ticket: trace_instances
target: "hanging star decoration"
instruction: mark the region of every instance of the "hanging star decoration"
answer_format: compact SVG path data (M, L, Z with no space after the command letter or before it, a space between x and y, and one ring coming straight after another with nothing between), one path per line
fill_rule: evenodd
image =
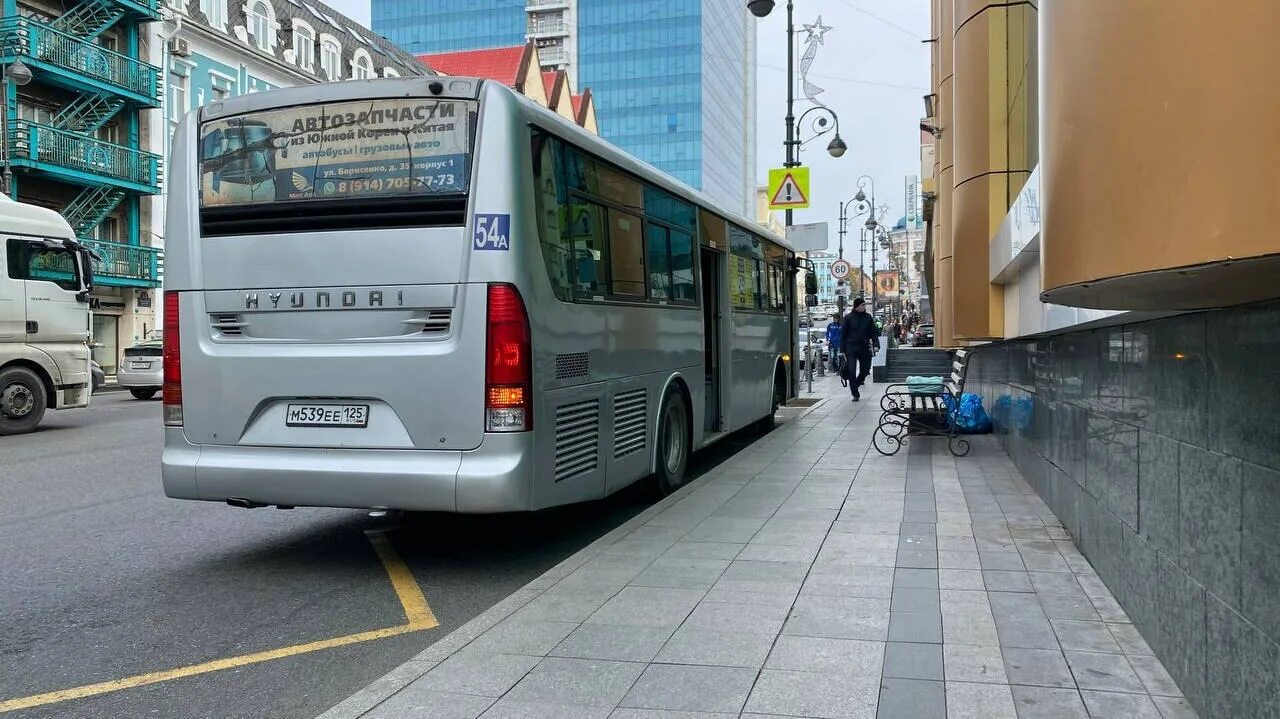
M820 14L814 24L804 24L803 28L806 33L805 47L800 64L800 74L803 91L806 98L815 105L826 106L815 98L825 90L808 81L807 73L816 56L818 46L824 44L824 35L834 28L823 24Z

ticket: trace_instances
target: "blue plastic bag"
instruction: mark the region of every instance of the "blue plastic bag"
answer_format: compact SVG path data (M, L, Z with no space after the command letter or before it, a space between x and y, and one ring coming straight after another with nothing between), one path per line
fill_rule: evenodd
M972 393L963 393L958 403L951 395L944 395L944 401L947 407L951 421L961 434L980 434L990 432L992 428L992 420L983 407L981 397Z

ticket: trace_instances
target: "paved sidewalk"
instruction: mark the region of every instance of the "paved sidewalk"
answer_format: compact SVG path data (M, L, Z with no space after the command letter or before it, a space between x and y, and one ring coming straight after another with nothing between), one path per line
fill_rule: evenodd
M882 389L870 385L856 405L833 377L815 381L815 389L830 399L745 449L702 478L590 546L328 713L322 719L525 717L576 718L811 717L886 719L1178 718L1195 716L1162 666L1052 514L990 437L976 437L969 457L954 459L941 441L914 439L895 458L883 458L869 446Z

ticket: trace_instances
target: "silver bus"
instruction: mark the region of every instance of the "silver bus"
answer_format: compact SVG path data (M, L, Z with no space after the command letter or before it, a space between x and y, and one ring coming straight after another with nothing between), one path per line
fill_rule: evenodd
M782 239L493 81L427 77L313 85L248 95L204 106L185 117L175 135L169 179L164 290L164 492L172 498L226 502L236 506L318 506L483 513L533 510L605 496L644 477L667 493L683 483L690 452L742 428L771 423L790 386L795 255Z

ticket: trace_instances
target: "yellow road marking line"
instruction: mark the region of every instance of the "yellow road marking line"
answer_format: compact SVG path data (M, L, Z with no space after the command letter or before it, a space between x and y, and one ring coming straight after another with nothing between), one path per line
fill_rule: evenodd
M222 659L93 684L0 702L0 713L88 697L171 680L274 660L357 643L394 636L427 628L403 625L393 627Z
M368 536L390 579L408 620L406 624L231 657L46 693L0 701L0 713L30 708L103 694L197 675L255 664L434 628L438 623L421 590L407 567L382 532L368 532Z
M408 626L416 627L424 629L438 626L438 622L427 602L423 592L407 566L395 551L386 537L386 533L381 531L371 531L366 533L381 561L390 579L405 613Z

